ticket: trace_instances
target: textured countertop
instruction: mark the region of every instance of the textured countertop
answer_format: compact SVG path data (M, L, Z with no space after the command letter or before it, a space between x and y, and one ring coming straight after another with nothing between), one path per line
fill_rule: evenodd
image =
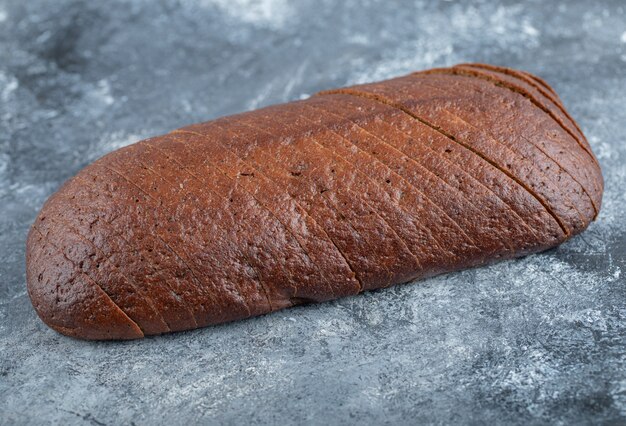
M0 0L0 424L325 424L543 424L626 423L626 5L623 1L518 2L388 1L178 0L121 0L102 2ZM265 105L297 99L322 89L386 78L421 69L474 60L519 68L539 74L556 89L585 132L603 168L606 185L602 213L584 234L549 252L320 305L301 307L241 322L126 343L96 343L73 340L51 331L38 319L25 292L24 251L26 232L43 202L62 182L95 158L124 145L187 124Z

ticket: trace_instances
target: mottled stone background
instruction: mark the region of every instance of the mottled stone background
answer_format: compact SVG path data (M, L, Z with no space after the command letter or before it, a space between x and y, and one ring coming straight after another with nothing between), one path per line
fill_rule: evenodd
M507 1L425 1L146 0L86 1L0 0L0 424L21 424L303 424L573 424L626 422L626 3L622 1L517 2ZM606 189L602 213L586 233L547 253L315 306L302 307L242 322L128 343L91 343L69 339L49 330L35 315L25 291L24 245L26 233L42 203L62 182L92 160L116 148L183 125L269 104L301 98L322 89L395 76L415 70L464 61L481 61L520 68L539 74L554 86L584 130L603 167Z

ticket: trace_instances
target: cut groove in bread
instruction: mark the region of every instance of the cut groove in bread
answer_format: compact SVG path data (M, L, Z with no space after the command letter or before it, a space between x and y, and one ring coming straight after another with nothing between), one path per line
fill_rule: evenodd
M494 238L482 238L483 246L478 246L475 239L479 236L476 232L476 222L480 222L479 218L483 217L482 213L461 194L447 194L452 188L428 169L398 150L389 143L366 132L357 125L351 124L359 130L341 135L353 139L356 145L360 145L369 155L374 156L388 168L403 178L418 191L457 226L461 233L466 236L473 246L484 253L497 252L506 257L507 250L512 248L498 236ZM308 108L317 108L325 103L325 108L331 108L327 101L332 98L319 97L316 101L308 103ZM465 209L471 212L469 216L475 217L474 222L469 222L466 217L455 214L457 209L461 210ZM327 118L324 120L330 125L337 119ZM337 132L344 126L336 125ZM329 114L329 109L324 110ZM343 105L336 109L342 109Z
M516 105L516 121L502 115L512 106L505 104L496 109L492 99L484 99L489 94L471 90L475 84L482 84L487 91L503 91L502 89L487 82L467 77L443 74L431 74L428 78L436 81L443 79L449 86L449 90L456 89L457 93L453 96L433 95L431 86L424 90L420 83L427 77L418 75L390 80L383 85L375 83L356 87L360 91L370 92L380 95L403 105L414 113L442 129L447 133L472 144L503 167L508 169L542 197L560 219L575 233L584 225L588 212L593 216L593 207L590 202L574 204L571 199L579 199L581 186L570 179L561 179L568 176L550 176L561 171L557 168L550 169L537 154L542 154L531 145L517 141L521 129L514 129L528 112L536 113L537 109L524 98L520 97L514 99L525 101L528 105ZM563 188L574 196L562 197ZM468 86L462 91L456 86L461 83ZM510 92L504 88L504 94L511 96ZM583 216L579 207L585 208ZM484 119L484 126L479 127Z
M494 132L499 131L494 137L500 141L505 140L505 135L511 134L529 143L515 145L528 148L522 153L514 144L511 148L523 157L537 163L542 162L546 160L567 174L567 178L572 179L575 183L588 197L595 218L599 209L596 201L589 195L598 192L598 175L592 167L590 176L587 168L578 167L591 159L584 151L575 149L580 146L571 138L560 139L546 135L545 141L540 135L536 135L532 129L527 127L525 121L521 120L515 124L523 128L524 131L503 133L499 125L495 124L491 126ZM444 85L435 86L426 82L421 78L418 83L432 90L454 96ZM570 155L560 156L556 153L564 150L569 150ZM495 95L492 99L494 103L502 100ZM497 120L503 123L508 123L508 120ZM542 161L535 161L538 155ZM478 88L476 93L483 93ZM492 96L490 93L483 96ZM546 120L552 120L549 116ZM512 124L504 124L508 127Z
M104 202L90 195L95 193L97 198L101 192L106 192L105 188L94 188L92 193L91 188L96 182L83 176L74 177L80 184L79 192L74 195L89 200L94 212L86 212L77 205L76 199L68 200L61 199L58 207L63 213L70 214L76 227L85 219L89 218L83 214L94 214L97 219L89 228L96 238L105 243L115 245L119 234L126 247L134 252L123 258L120 252L124 250L124 245L114 247L111 255L119 256L117 262L135 266L139 261L139 265L143 264L157 274L152 262L146 262L147 259L137 252L136 245L130 243L123 233L114 231L115 226L110 223L102 216L108 213L97 208ZM143 274L134 267L129 269L127 275L135 275L135 283L140 278L144 280L144 287L148 281L152 289L151 294L153 298L158 298L158 303L161 308L165 308L165 312L160 312L168 326L162 331L177 330L176 318L181 317L180 309L185 309L176 303L179 297L169 285L170 278L158 280L158 285L167 288L166 293L171 292L171 296L163 294L161 289L154 288L155 281L148 279L150 274ZM106 242L97 237L98 231L105 232L108 236ZM161 257L157 263L162 265L159 275L166 271ZM106 271L105 264L102 264L103 274L110 274L110 271ZM106 222L106 230L102 229L102 224ZM49 210L55 211L56 205ZM134 197L141 197L139 194ZM141 241L145 243L145 238Z
M532 96L523 90L519 89L516 85L489 77L486 73L475 70L453 67L455 68L441 69L435 69L427 71L426 73L442 73L456 75L465 75L489 81L498 86L504 87L527 98L535 105L555 120L569 135L575 139L578 143L597 164L597 160L588 146L576 136L575 132L550 110L543 105Z
M554 213L576 234L585 224L588 216L596 216L590 197L585 197L575 204L571 202L580 198L582 188L577 182L565 175L559 167L550 169L549 164L545 163L549 158L540 159L537 154L543 155L540 150L534 150L533 145L516 139L521 139L519 127L523 127L522 122L537 120L530 117L524 119L527 113L538 114L542 120L548 116L532 105L525 97L516 96L511 92L484 81L467 77L443 74L429 74L398 78L381 83L375 83L357 86L349 89L377 94L403 105L414 113L449 133L467 141L502 166L509 168L517 176L540 194L553 209ZM458 92L453 96L434 94L431 87L421 87L423 80L440 80L437 85L446 85ZM578 151L584 153L582 167L595 170L587 176L593 175L597 168L590 159L574 141L574 155L578 156ZM600 200L602 178L597 174L595 179L591 179L591 193ZM492 92L513 98L510 104L501 105L488 98ZM568 201L562 197L563 188L571 194ZM481 91L472 92L471 88L477 84L481 85ZM505 117L509 108L515 112L512 117ZM515 151L522 153L522 158L516 158ZM566 133L557 125L558 132ZM551 175L550 180L543 175ZM490 132L495 132L496 136L492 136ZM456 116L449 116L452 112Z
M292 236L295 243L299 248L301 252L302 258L307 260L306 263L311 263L311 267L309 269L309 273L314 273L313 261L308 252L302 245L295 234L275 213L274 209L270 208L267 204L262 202L254 193L248 190L249 186L244 184L240 186L253 200L271 216L272 220L275 220L286 232ZM302 297L298 294L297 283L290 281L293 292L288 297L280 292L277 294L279 301L280 307L284 307L285 300L289 300L301 298ZM190 170L178 160L175 160L181 168L184 168L199 181L206 185L210 185L211 182L209 182L202 178L201 174L194 173ZM226 179L232 179L220 167L215 166L223 175ZM267 294L271 293L267 285L263 284L263 278L261 283L265 287ZM161 147L153 147L160 150L166 155L169 156L170 154L165 152ZM273 297L269 297L270 304L273 304ZM241 181L257 180L256 179L242 179ZM259 272L258 276L263 277L263 273Z
M380 119L376 118L375 125L382 127L381 134L386 137L392 135L396 129L407 136L405 149L410 149L416 159L424 154L419 149L423 147L438 156L452 166L465 166L476 175L466 173L470 178L475 180L485 187L492 194L503 201L511 208L516 208L516 213L526 221L531 220L532 226L529 230L534 229L550 233L554 230L543 230L543 225L552 222L558 228L556 221L549 216L541 204L536 203L536 213L532 214L527 210L529 201L535 199L513 181L508 179L500 181L497 177L501 178L501 172L490 164L463 147L438 132L414 119L404 112L386 104L358 97L344 95L343 101L348 103L360 100L367 102L372 106L377 105L380 111ZM520 204L513 201L517 198L510 198L513 192L519 193L515 197L524 196L528 201L524 203L525 209L520 211ZM342 96L340 95L326 95L330 96ZM541 217L535 216L542 213Z
M202 286L201 281L197 276L189 264L187 260L184 259L182 255L175 250L159 233L155 233L156 237L163 242L163 243L185 267L196 282L196 285ZM156 204L160 204L158 200L148 192L144 190L141 186L129 178L122 172L113 167L105 165L99 165L102 167L116 174L125 181L138 190L149 199L153 200ZM195 314L189 304L182 298L180 293L175 293L176 297L183 302L183 308L187 313L191 321L197 325L197 319Z
M483 64L462 64L462 65L481 69L485 69L512 76L536 89L539 93L547 99L560 110L561 114L565 116L570 124L575 128L578 135L585 143L585 145L589 146L589 142L576 122L568 112L556 93L551 87L547 86L547 83L536 76L526 73L522 71L518 71L507 68Z
M419 203L405 206L407 192L421 200L427 205L434 204L417 188L393 170L379 158L352 140L349 135L342 134L340 130L329 123L325 123L323 116L311 109L310 103L302 103L294 106L296 120L300 120L305 127L308 123L315 124L324 122L325 138L319 138L318 142L329 149L339 149L339 155L356 166L368 171L370 178L377 182L379 187L387 192L388 196L409 215L413 212L423 212L423 206ZM443 248L442 243L433 236L432 243L439 248ZM429 231L417 223L413 227ZM471 244L468 236L463 237ZM386 185L381 184L384 180Z
M534 74L529 73L524 71L517 71L520 73L526 76L532 80L536 82L543 87L549 92L553 94L560 104L563 105L563 104L560 98L556 92L545 80ZM575 120L573 120L576 125L577 128L579 128L578 124L575 123Z
M569 114L556 94L545 86L533 76L522 72L506 68L483 64L470 64L461 64L456 67L464 67L475 68L492 71L496 73L502 74L513 77L520 83L523 83L525 87L531 86L530 87L538 92L541 97L545 98L548 102L545 106L549 108L551 104L558 109L558 113L563 115L567 120L569 125L573 126L575 129L578 137L588 146L588 142L578 125Z
M265 150L254 151L259 159L256 164L266 164L265 172L274 179L292 190L294 195L298 194L316 202L307 208L323 208L334 217L337 244L346 258L350 259L354 269L360 272L360 281L365 289L369 289L372 282L389 281L392 275L388 268L394 264L403 265L412 260L406 256L410 253L401 247L400 241L393 237L395 233L364 199L362 205L356 204L346 192L345 187L336 184L348 176L342 165L338 164L336 159L331 159L324 156L311 157L306 148L294 149L293 144L310 144L315 146L313 141L302 138L290 138L291 143L272 143L271 134L261 132L261 143L270 144L277 150L271 154ZM355 253L352 247L369 247L360 249L371 252L373 256L378 256L381 271L376 272ZM232 134L237 138L248 141L259 131L247 125L242 116L236 123L237 133ZM381 239L382 234L366 236L362 232L370 233L363 221L379 224L374 229L380 227L381 231L387 228L386 234L389 238ZM299 163L307 165L302 171L302 176L296 180L289 178L285 179L289 172L298 168ZM383 254L385 245L395 246L395 257ZM409 271L405 266L400 266L402 276ZM370 241L371 237L379 239L377 243ZM354 179L343 183L352 185ZM359 269L354 262L357 262L363 266ZM336 169L336 175L342 177L335 177L332 169ZM310 167L319 162L319 167ZM330 236L327 225L323 225ZM322 174L320 167L327 171ZM365 214L368 209L372 215ZM341 239L342 245L337 239ZM319 193L320 197L315 197Z
M587 146L589 146L589 144L579 125L568 112L558 95L546 82L537 76L524 72L501 67L492 66L484 64L471 64L471 66L486 69L490 69L505 74L514 76L529 84L537 90L554 104L569 121L569 122L576 130L578 135L580 136Z
M452 184L450 179L442 168L438 166L438 162L428 155L432 153L438 156L444 164L447 160L429 147L419 145L430 152L419 151L416 155L410 155L402 146L398 146L396 141L400 142L394 130L385 121L389 118L381 111L376 111L378 115L383 118L380 120L366 120L367 115L352 113L352 117L361 117L359 118L349 118L344 114L346 110L345 106L351 105L351 99L359 99L351 96L346 96L347 99L342 98L341 108L334 109L331 113L349 120L365 132L378 140L391 146L401 155L405 155L421 167L427 169L429 174L432 174L442 181L445 185L465 199L476 208L479 216L489 220L486 214L476 202L466 197L461 190ZM453 165L454 172L451 177L455 177L457 174L464 176L457 181L465 186L467 186L463 179L467 178L479 184L481 189L486 188L471 175ZM528 226L526 222L507 206L507 211L515 215L513 216L523 224L525 233L534 233L534 230ZM500 236L507 247L512 250L511 244L507 243L506 239L510 237L515 238L507 233ZM490 199L483 197L479 197L479 203L489 203ZM508 231L514 228L515 224L511 223L507 229ZM473 191L465 192L475 194L476 188L472 186ZM501 216L497 216L499 221L506 220ZM316 107L315 103L311 102L309 106ZM376 134L372 133L378 128L380 131ZM493 217L493 207L489 214ZM410 138L409 136L403 133L403 137ZM490 191L488 195L496 195ZM377 103L372 103L375 105L384 105ZM499 201L503 201L502 200L496 196ZM423 156L425 161L421 160ZM495 207L492 203L491 206Z
M339 93L368 98L380 102L390 105L403 111L411 116L418 121L427 126L440 133L456 143L464 146L464 147L491 164L507 176L515 181L540 202L548 212L557 222L566 236L572 234L560 218L554 212L543 199L536 194L531 188L514 175L469 145L462 142L441 128L416 115L402 105L395 103L378 95L373 94L351 89L337 89L323 92L320 94L335 94Z
M406 221L408 228L404 232L415 235L408 239L416 244L433 247L437 250L441 250L443 255L455 257L455 254L444 249L445 245L427 228L421 224L419 218L427 214L421 201L410 202L414 200L422 200L425 205L429 206L433 203L417 188L385 164L378 158L352 141L349 137L338 133L339 129L334 129L329 125L325 125L328 137L318 139L319 143L330 149L339 150L338 154L348 161L367 172L369 177L377 182L380 188L387 192L395 204L399 206L406 215ZM293 108L298 111L297 118L304 124L309 123L324 122L322 118L308 110L308 106L303 103ZM450 218L450 223L459 230L458 235L470 243L469 237L463 235L462 231ZM428 268L436 267L433 262L427 261ZM423 267L425 263L423 259L419 261Z
M374 191L375 193L369 198L373 202L370 206L378 211L382 219L389 225L391 230L397 235L409 252L411 252L415 258L418 269L422 269L420 262L412 251L409 245L409 240L401 235L403 232L403 226L398 226L397 222L406 223L406 212L401 209L395 209L400 207L388 198L389 196L384 190L384 188L367 174L360 171L358 167L353 167L347 159L336 151L336 147L324 143L325 137L321 135L329 135L325 132L311 135L310 139L316 146L315 150L321 154L328 154L351 172L363 177L366 184L361 186L364 192ZM268 122L275 120L270 115L261 117ZM295 136L300 133L292 127L292 131ZM361 183L357 179L357 184ZM356 192L361 192L358 188ZM259 128L257 129L265 131Z
M336 165L335 169L340 169L344 170L346 174L351 173L356 173L357 175L364 176L358 169L352 168L350 164L346 162L332 150L326 150L317 140L320 136L311 136L306 140L312 143L307 151L314 150L321 155L317 158L323 158L327 157L332 159L332 164ZM260 132L267 135L272 139L278 140L279 138L273 133L271 128L262 126L264 122L266 124L272 122L272 117L267 117L263 116L262 122L250 122L246 120L241 120L241 124L249 128L254 132ZM395 230L393 226L382 213L367 201L363 200L363 204L378 218L386 224L394 235L405 249L410 252L410 250L404 241L400 237ZM370 189L357 178L353 181L357 188L357 193L369 193ZM345 216L345 211L335 208L335 211ZM329 191L324 191L326 198ZM375 201L375 197L368 197ZM366 178L366 181L373 182L367 178ZM350 187L354 190L354 185ZM352 226L355 226L353 222Z
M98 266L85 269L81 265L83 253L81 247L86 244L100 253L99 249L76 231L73 226L63 220L59 216L51 217L45 223L41 222L38 227L46 225L53 234L47 234L46 237L56 241L62 237L72 244L66 246L64 254L80 270L101 288L109 297L128 317L134 321L145 334L159 334L170 330L155 306L151 298L132 281L127 278L122 274L109 277L103 280L98 276L98 272L102 271L110 260L106 255L102 258L95 257ZM118 273L118 268L113 264L113 274ZM160 316L161 321L152 319L156 315ZM77 256L80 260L73 259ZM63 232L59 235L59 231Z
M289 194L285 194L287 201L293 201L295 206L298 210L298 217L305 213L304 224L309 230L307 218L311 219L312 230L317 237L309 236L308 241L314 251L323 250L327 265L331 262L336 265L332 274L326 276L322 281L337 282L336 274L342 274L347 285L343 286L336 285L332 293L339 297L355 293L354 287L350 282L356 278L354 271L341 251L324 230ZM212 164L232 179L236 179L239 174L234 168L231 172L219 167L230 167L235 164L240 170L248 169L255 173L256 182L267 180L263 185L277 185L275 181L270 181L268 176L264 175L263 171L256 167L256 163L243 160L234 154L232 150L221 143L221 138L216 136L213 142L205 145L207 156L215 160ZM199 132L203 129L191 130L187 128L176 131L176 134L189 134L206 141L206 136ZM309 293L300 296L295 293L292 297L296 298L315 299L314 295ZM338 265L333 259L339 260L330 251L333 247L343 262ZM246 180L242 185L251 190L254 186L250 180ZM314 262L319 263L322 255L314 252L316 258ZM343 264L350 270L344 271ZM330 242L331 246L326 245L325 240ZM269 193L272 189L268 188L264 190ZM179 151L187 148L180 146ZM361 285L357 283L357 292ZM217 166L218 162L224 166Z
M249 255L244 251L240 251L239 253L249 267L254 271L254 275L258 278L258 282L262 290L271 311L273 311L273 308L269 290L262 276L259 272L258 269L251 260ZM181 163L176 160L171 158L167 153L158 147L150 144L144 144L144 147L149 150L154 150L167 159L167 161L172 161L183 171L195 181L200 183L203 187L210 188L210 186L205 186L207 182L193 173ZM154 173L158 175L171 185L174 187L178 184L185 188L185 190L196 196L200 195L196 187L189 188L188 182L185 184L172 181L156 172ZM210 190L224 200L225 196L216 191ZM150 170L155 171L149 168Z
M41 249L38 253L28 253L27 279L40 283L42 287L30 286L28 290L29 296L35 300L34 304L40 317L52 328L62 333L75 337L97 340L124 340L142 338L144 334L134 321L129 318L110 298L98 285L82 272L77 270L76 266L65 257L59 247L44 237L35 224L31 228L29 235L29 242L38 244ZM51 279L67 279L64 290L65 294L61 293L61 288L57 285L53 286L57 289L53 291L45 291L45 284L50 284ZM48 304L52 303L60 305L64 310L44 315L44 310ZM39 262L47 260L54 264L58 270L46 269L44 264ZM80 315L87 311L90 315Z
M182 193L181 188L174 187L142 166L137 158L133 158L128 166L143 183L133 183L140 193L146 196L146 201L154 203L151 213L156 216L147 223L155 225L154 234L173 254L177 261L182 264L189 279L181 289L180 297L184 300L183 296L187 295L194 299L201 297L208 301L205 306L193 305L197 312L193 313L194 320L198 321L199 317L205 317L213 321L220 316L221 310L228 309L232 311L229 315L235 315L242 318L252 315L248 301L241 295L248 294L249 300L257 300L255 287L251 287L247 293L236 289L236 284L221 287L224 295L215 294L224 304L210 304L213 293L209 288L221 288L211 283L215 278L223 282L227 282L222 270L226 265L222 267L216 263L218 259L224 262L219 253L200 259L195 259L189 255L188 248L202 244L191 235L187 237L187 248L183 247L182 239L184 234L181 225L192 226L188 223L180 223L181 215L176 216L171 210L172 204L168 203L158 202L155 197L180 197ZM189 197L180 204L181 208L188 210L197 204L197 200ZM208 279L202 280L199 276L201 269L212 273L203 275ZM174 239L163 236L164 231L178 236ZM150 193L154 184L155 194ZM245 269L238 272L243 276ZM186 220L192 219L187 216Z
M513 77L506 73L487 69L480 69L480 73L498 82L507 82L513 85L526 94L526 98L530 100L534 99L552 113L552 115L557 116L559 120L555 120L550 114L544 114L544 118L536 124L545 123L562 127L566 121L571 130L577 132L577 139L566 133L562 135L566 137L561 137L561 133L556 131L546 131L546 138L558 137L563 145L569 147L573 144L575 146L580 147L584 145L587 148L579 153L586 158L580 158L581 163L585 161L590 160L597 164L597 160L594 155L589 155L590 148L587 141L584 136L573 123L568 114L564 114L560 107L556 106L540 91L532 84L527 83L526 80L521 80L524 76L518 77ZM588 171L587 168L573 168L574 172L581 171L584 173L591 172L595 172L598 168L592 168ZM578 157L579 151L572 146L570 151ZM464 69L477 70L473 67L461 66L459 68ZM594 203L594 209L599 210L598 206ZM593 182L599 177L594 176ZM528 125L531 123L522 123ZM569 155L564 157L568 159Z

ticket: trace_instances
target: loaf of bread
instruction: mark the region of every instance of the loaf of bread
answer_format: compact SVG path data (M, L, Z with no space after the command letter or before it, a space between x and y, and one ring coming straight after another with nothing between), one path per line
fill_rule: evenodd
M478 63L420 72L386 81L321 92L306 100L269 107L186 127L112 152L80 171L46 202L29 233L27 245L27 286L34 308L45 323L63 334L86 339L131 339L251 317L303 303L323 301L548 249L583 231L600 211L603 187L601 171L585 137L556 94L543 80L523 72Z

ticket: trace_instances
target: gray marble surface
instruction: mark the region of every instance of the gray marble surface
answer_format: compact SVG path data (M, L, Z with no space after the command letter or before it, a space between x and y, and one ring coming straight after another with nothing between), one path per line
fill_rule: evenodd
M0 424L559 424L626 424L626 4L622 1L518 2L254 0L119 0L103 2L0 0ZM587 232L546 253L324 304L297 308L241 322L127 343L96 343L73 340L52 332L37 318L25 291L24 250L26 231L45 199L67 178L94 159L118 147L186 124L265 105L301 98L322 89L395 76L415 70L466 61L481 61L529 70L550 81L585 132L602 165L606 183L603 211Z

